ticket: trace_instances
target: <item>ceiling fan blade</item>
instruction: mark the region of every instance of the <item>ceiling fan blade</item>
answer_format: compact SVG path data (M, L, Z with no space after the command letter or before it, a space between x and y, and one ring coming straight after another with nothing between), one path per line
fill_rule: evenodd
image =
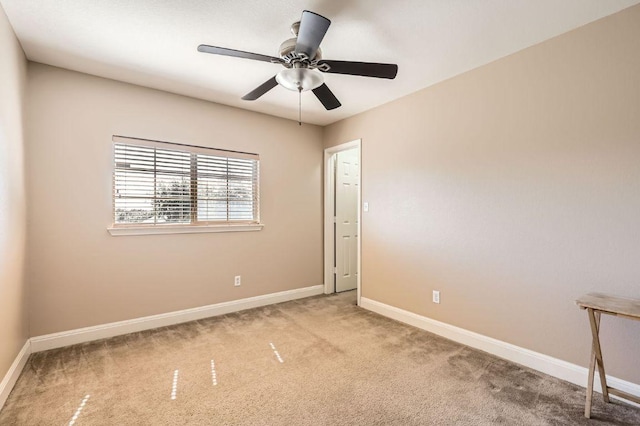
M197 47L199 52L221 55L255 60L274 63L282 63L282 59L266 55L259 54L237 50L201 44Z
M252 101L257 99L278 85L275 76L274 76L258 87L249 93L242 97L243 100L247 100Z
M326 110L332 110L337 108L341 106L341 103L339 101L331 91L326 84L322 84L322 85L312 90L313 92L323 105Z
M394 64L374 63L360 62L342 61L328 60L317 61L319 65L325 64L329 65L330 69L324 72L332 73L353 75L380 78L393 79L396 77L398 70L398 66Z
M310 11L303 11L299 27L295 52L299 54L302 53L306 55L311 61L314 58L321 42L325 35L331 23L329 19Z

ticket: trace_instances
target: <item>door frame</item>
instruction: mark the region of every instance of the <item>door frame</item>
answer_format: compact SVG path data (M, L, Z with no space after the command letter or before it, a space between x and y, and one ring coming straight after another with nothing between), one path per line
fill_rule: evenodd
M335 172L334 164L335 158L334 154L343 151L354 148L358 148L359 164L359 177L357 197L357 218L358 222L357 231L358 235L357 246L357 305L360 306L361 292L361 233L362 225L361 221L362 189L362 148L361 139L358 139L328 148L324 149L324 294L335 293L334 267L335 249L334 245L335 237L334 217L335 205Z

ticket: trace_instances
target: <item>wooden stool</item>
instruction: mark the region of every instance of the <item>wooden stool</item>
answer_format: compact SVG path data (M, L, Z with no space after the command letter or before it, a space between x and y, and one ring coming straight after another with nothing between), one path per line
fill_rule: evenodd
M602 313L636 320L640 320L640 300L624 298L598 293L589 293L576 300L576 304L582 309L586 309L588 313L592 334L592 347L587 388L585 410L585 417L590 418L592 401L594 376L596 366L598 368L604 401L609 404L609 393L640 404L640 398L625 392L607 386L605 369L602 356L601 347L599 339L600 317Z

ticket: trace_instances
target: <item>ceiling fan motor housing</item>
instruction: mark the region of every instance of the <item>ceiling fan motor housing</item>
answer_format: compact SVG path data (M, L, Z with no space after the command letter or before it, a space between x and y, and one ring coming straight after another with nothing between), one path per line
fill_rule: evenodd
M293 52L295 49L297 38L294 37L286 40L280 45L278 53L280 57L283 57Z
M278 55L283 59L289 55L292 56L301 56L296 54L295 53L295 49L297 42L297 38L291 38L284 41L280 46L278 51ZM322 57L322 53L320 48L318 48L314 58L307 58L309 62L316 60L320 60ZM301 60L304 58L300 58Z

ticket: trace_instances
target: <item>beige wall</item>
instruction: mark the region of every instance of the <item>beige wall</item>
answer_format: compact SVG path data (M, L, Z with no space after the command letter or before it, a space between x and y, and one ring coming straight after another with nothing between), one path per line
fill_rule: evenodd
M29 63L28 113L29 117L27 161L29 165L29 282L32 290L30 319L32 336L206 305L287 290L322 284L322 128L310 125L298 126L295 122L37 64ZM261 232L111 237L106 230L112 222L111 187L113 134L259 153L261 158L261 217L266 226ZM234 275L242 275L242 287L233 287Z
M23 122L23 104L26 80L26 59L1 6L0 7L0 382L28 338L28 330L24 268L26 233L26 205L24 159Z
M376 109L324 128L325 147L362 137L363 201L368 201L370 210L362 217L362 296L587 367L590 342L587 315L575 306L574 300L585 292L600 291L640 298L640 31L640 5L627 10ZM603 343L609 374L640 384L640 323L608 317L603 319ZM441 305L430 303L432 290L441 290Z

